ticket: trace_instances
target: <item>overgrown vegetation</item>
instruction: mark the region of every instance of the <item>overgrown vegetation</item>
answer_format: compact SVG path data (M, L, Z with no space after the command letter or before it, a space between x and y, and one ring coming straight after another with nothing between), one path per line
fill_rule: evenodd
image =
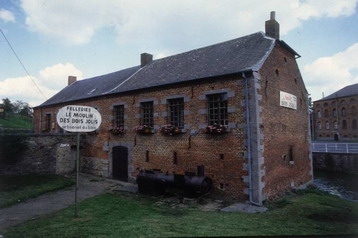
M16 163L20 157L28 147L28 137L24 134L11 134L9 135L0 135L0 164L3 165L7 165L16 164Z
M78 219L74 217L74 209L70 208L50 216L28 222L23 225L14 227L5 231L4 237L22 237L24 233L28 237L179 237L246 236L275 236L345 234L358 234L358 203L347 201L331 195L310 189L298 194L292 194L286 197L268 204L269 212L257 214L233 213L228 213L216 211L202 211L194 207L182 208L158 205L157 198L124 194L124 193L102 195L80 202L80 211Z
M4 98L2 103L0 103L0 127L4 128L19 129L32 129L33 127L32 121L33 117L33 113L32 109L29 105L29 104L19 100L14 103L12 103L8 98Z
M0 208L6 207L23 201L30 198L36 197L47 192L57 190L74 184L73 179L55 175L25 175L21 176L0 176Z

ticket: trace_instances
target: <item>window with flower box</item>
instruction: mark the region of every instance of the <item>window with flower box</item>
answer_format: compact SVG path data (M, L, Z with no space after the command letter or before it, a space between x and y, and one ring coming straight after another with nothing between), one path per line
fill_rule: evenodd
M146 125L152 127L153 127L154 123L154 113L153 102L151 101L149 102L141 102L140 107L140 124L142 125Z
M124 127L124 105L116 105L118 106L114 106L114 111L113 109L114 117L114 127L115 127L119 128Z
M118 105L113 107L113 127L111 130L112 134L117 135L121 135L125 134L124 121L124 105Z
M207 105L208 111L207 109L208 115L208 125L228 125L228 109L227 94L225 93L221 93L217 94L213 94L207 95Z
M184 99L182 98L177 98L175 99L168 99L168 118L167 123L178 128L183 129L184 127Z

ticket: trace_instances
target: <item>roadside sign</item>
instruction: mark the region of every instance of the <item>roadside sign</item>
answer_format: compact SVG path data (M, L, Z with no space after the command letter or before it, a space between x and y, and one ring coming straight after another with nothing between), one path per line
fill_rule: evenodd
M57 122L60 127L66 131L73 132L89 132L94 131L98 129L102 121L100 113L93 107L76 105L68 105L63 107L58 111L57 116Z
M78 208L77 204L78 196L79 181L80 153L80 132L89 132L94 131L98 129L102 121L100 113L93 107L76 105L68 105L59 109L56 119L59 126L66 131L73 132L77 132L77 142L76 165L76 175L75 198L75 217L78 217Z

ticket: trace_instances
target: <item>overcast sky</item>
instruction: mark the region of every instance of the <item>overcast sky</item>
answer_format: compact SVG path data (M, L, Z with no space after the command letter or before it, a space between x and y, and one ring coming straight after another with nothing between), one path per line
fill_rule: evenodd
M276 19L280 24L281 38L302 56L297 60L307 89L313 100L317 100L351 84L358 83L358 0L217 0L48 0L0 0L0 55L0 99L8 98L13 102L20 100L27 102L32 106L37 106L66 86L68 76L73 75L81 79L109 73L140 64L140 54L144 52L151 53L156 59L229 40L264 30L264 22L269 19L271 11L276 11Z

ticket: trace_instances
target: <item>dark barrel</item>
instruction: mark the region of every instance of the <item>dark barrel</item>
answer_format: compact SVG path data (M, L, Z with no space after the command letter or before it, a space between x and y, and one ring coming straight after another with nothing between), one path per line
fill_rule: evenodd
M173 174L165 174L161 172L152 170L141 170L137 176L138 191L141 193L153 194L154 193L164 193L167 188L177 188L182 189L188 193L192 195L202 195L207 193L211 190L212 186L212 181L210 177L204 176L193 176Z

